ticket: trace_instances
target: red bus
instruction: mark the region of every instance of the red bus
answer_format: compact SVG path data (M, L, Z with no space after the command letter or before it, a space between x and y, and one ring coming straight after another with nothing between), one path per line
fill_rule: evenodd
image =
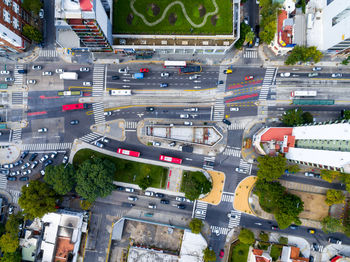
M135 157L139 157L140 156L140 152L128 150L120 148L118 148L117 151L117 153L121 154Z
M83 103L79 103L75 104L72 104L62 105L62 110L64 111L75 110L86 109L87 107L87 105Z
M181 164L182 163L182 159L172 157L163 155L160 155L159 158L159 160L163 161L177 164Z

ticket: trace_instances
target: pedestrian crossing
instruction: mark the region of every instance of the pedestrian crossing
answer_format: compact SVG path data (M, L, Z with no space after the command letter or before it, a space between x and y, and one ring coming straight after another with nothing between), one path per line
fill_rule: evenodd
M21 140L22 130L21 128L17 129L12 130L12 142L19 142Z
M39 52L39 56L44 57L57 57L58 55L57 51L55 50L45 50L41 49Z
M92 92L92 96L102 96L104 91L104 87L105 71L105 66L103 65L96 65L94 66L93 75L93 83Z
M226 228L222 227L214 226L210 226L211 231L213 234L220 235L227 235L230 230L231 229L224 227Z
M228 126L228 130L237 130L244 129L245 127L245 123L237 121L231 122L231 124L232 125Z
M266 100L269 92L270 86L272 85L275 74L275 72L277 68L268 67L266 70L263 82L262 87L260 91L260 93L259 100L261 101Z
M12 92L12 104L15 105L23 104L23 93L21 92Z
M215 102L214 107L213 120L216 121L220 121L224 118L225 108L224 100L222 99L217 99Z
M252 164L248 163L242 159L240 159L240 163L239 168L243 169L245 174L246 174L250 175L251 171Z
M15 82L14 80L14 85L22 85L23 83L23 76L24 76L23 74L19 74L18 71L18 70L22 70L24 69L24 65L23 64L19 64L15 66L14 74Z
M241 155L241 150L239 149L237 149L226 147L225 151L224 149L223 155L226 155L236 157L240 157Z
M94 103L92 104L93 108L94 118L96 124L104 123L105 121L104 111L104 107L103 102L97 102L99 103Z
M102 137L101 135L93 132L88 134L80 138L80 140L85 141L83 142L89 143L93 141L97 140L101 137Z
M39 144L23 144L22 147L23 150L32 151L43 151L62 150L66 150L71 149L72 145L72 143L41 143Z
M195 209L194 214L194 218L199 218L197 219L205 220L207 211L208 203L199 201L196 201Z
M18 200L21 194L21 192L16 190L9 190L10 195L11 193L12 199L12 203L18 204Z
M223 193L221 198L221 202L233 202L234 198L234 195L232 194L227 194Z
M0 189L6 189L7 187L7 176L3 174L0 174Z
M125 129L136 129L137 127L138 122L132 121L126 121L125 124Z
M241 212L233 210L232 210L230 214L229 222L228 227L230 229L235 228L233 227L238 227L240 223L241 216Z
M205 162L210 162L214 164L215 160L215 156L211 156L213 157L204 157L203 168L207 170L213 170L213 166L211 165L207 165L209 164Z
M258 58L258 54L257 50L248 50L246 49L243 54L243 57L246 58L254 59Z

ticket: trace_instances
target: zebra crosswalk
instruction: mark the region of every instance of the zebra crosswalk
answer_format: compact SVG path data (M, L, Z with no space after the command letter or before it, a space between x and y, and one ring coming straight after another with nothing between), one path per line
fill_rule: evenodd
M93 132L88 134L87 134L80 138L80 140L85 141L83 142L89 143L93 141L97 140L101 137L102 137L101 135Z
M239 226L241 217L241 212L233 210L232 210L230 214L230 215L229 221L228 228L233 229L231 228L237 227Z
M44 57L57 57L58 55L57 51L56 50L52 50L46 49L47 50L41 49L39 52L39 56Z
M17 129L12 130L12 142L17 142L21 140L22 130L21 128Z
M18 201L18 200L21 194L21 192L16 190L9 190L9 192L11 195L13 199L12 198L12 203L16 203L17 205Z
M72 145L72 143L42 143L38 144L23 144L22 147L23 150L32 151L40 151L65 150L71 149Z
M208 203L199 201L196 201L196 205L194 206L195 208L194 214L194 218L199 218L197 219L205 220L207 211Z
M23 93L21 92L12 92L12 104L15 105L23 104Z
M214 225L210 226L210 228L213 234L220 235L227 235L230 230L229 228L224 227L212 226Z
M232 194L223 193L221 198L221 202L233 202L234 198L234 195Z
M216 121L220 121L224 118L225 108L224 100L222 99L217 99L215 102L214 107L213 120Z
M226 155L236 157L240 157L241 155L241 150L239 149L237 149L226 147L225 151L224 149L223 155Z
M104 87L105 71L105 66L103 65L96 65L94 66L93 75L93 83L92 92L92 96L102 96L104 91Z
M0 174L0 189L6 189L7 187L7 176L3 174Z
M125 129L136 129L137 127L138 122L132 121L126 121L125 124Z
M105 122L104 110L104 106L103 102L92 103L93 108L94 118L96 124L103 123Z
M245 58L249 58L254 59L258 58L258 54L257 50L250 50L246 49L243 54L244 59Z
M266 100L269 92L270 86L272 85L275 74L275 72L276 68L270 67L269 66L266 70L263 82L262 87L260 91L259 100L261 101Z
M240 163L239 168L243 169L245 174L246 174L250 175L252 164L248 163L242 159L240 159Z
M15 66L14 74L15 82L14 80L14 85L22 85L23 83L23 76L24 76L23 74L19 74L18 71L18 70L22 70L24 69L24 65L23 64L19 64Z
M245 123L240 122L238 121L239 122L234 121L233 123L232 121L230 126L228 126L228 130L237 130L244 129L245 127Z
M213 157L204 157L204 159L203 168L207 170L213 170L213 165L215 161L215 156L211 156Z

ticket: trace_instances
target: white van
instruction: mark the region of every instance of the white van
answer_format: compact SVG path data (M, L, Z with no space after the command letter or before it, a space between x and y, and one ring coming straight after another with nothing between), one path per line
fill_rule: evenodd
M125 188L125 191L128 192L133 192L136 191L132 188Z
M288 72L283 72L285 73L280 73L280 76L283 77L290 77L290 73Z
M153 196L154 194L154 192L150 191L145 191L145 195L148 196Z

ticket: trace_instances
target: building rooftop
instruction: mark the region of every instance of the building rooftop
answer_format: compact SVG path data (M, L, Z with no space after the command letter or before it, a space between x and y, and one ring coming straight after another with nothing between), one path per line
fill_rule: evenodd
M203 257L203 250L207 247L207 243L203 236L200 234L195 234L191 233L191 231L186 229L183 236L180 254L180 257L179 262L198 262L202 261Z
M56 262L67 261L68 259L69 253L73 252L74 248L74 243L71 243L71 242L70 238L64 237L58 237L56 245L56 252L54 260Z
M284 128L274 127L266 130L266 131L263 135L262 133L261 140L262 142L274 140L277 141L284 141L284 136L288 136L292 135L293 128Z
M296 137L295 138L296 140L301 139L307 139L330 140L350 140L350 123L340 123L336 124L328 124L316 125L302 126L294 127L293 130L292 135Z

